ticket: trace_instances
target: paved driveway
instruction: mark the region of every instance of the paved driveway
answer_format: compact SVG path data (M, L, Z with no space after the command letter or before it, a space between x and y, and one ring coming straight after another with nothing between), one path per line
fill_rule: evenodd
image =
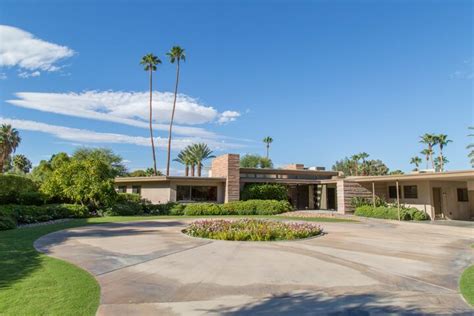
M474 261L473 249L469 247L474 238L472 228L447 227L431 225L369 221L361 223L321 223L327 234L317 238L293 242L249 242L215 241L192 238L180 233L186 221L165 220L89 226L52 233L37 240L35 246L38 250L81 266L95 275L101 286L101 303L98 315L193 315L210 314L243 315L265 314L310 315L333 314L341 315L404 314L434 313L473 315L472 311L458 293L458 279L463 269Z

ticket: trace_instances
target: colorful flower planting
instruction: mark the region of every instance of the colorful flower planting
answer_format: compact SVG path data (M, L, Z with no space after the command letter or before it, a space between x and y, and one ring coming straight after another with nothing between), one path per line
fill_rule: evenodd
M322 229L319 225L311 223L290 222L265 220L259 219L243 219L235 220L212 219L208 220L198 220L191 223L183 232L189 236L223 240L250 241L263 241L286 240L292 240L306 238L318 235L322 233Z

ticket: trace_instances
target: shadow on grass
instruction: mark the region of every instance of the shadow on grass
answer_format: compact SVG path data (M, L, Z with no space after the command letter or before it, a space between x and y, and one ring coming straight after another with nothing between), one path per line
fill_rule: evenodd
M230 316L247 315L359 315L363 316L368 315L384 315L388 314L399 315L426 315L426 311L422 311L419 307L410 305L403 307L397 301L390 297L372 294L360 294L340 295L333 297L326 296L319 293L297 293L289 294L275 295L264 299L260 302L236 308L224 309L220 307L214 310L207 310L206 312ZM462 312L449 312L450 315L472 315L472 312Z

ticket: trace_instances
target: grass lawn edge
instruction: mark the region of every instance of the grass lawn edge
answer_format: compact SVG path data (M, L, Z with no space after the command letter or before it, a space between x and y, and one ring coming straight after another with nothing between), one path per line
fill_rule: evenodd
M459 283L459 288L462 295L465 301L469 304L474 307L474 265L471 265L465 269L461 275Z

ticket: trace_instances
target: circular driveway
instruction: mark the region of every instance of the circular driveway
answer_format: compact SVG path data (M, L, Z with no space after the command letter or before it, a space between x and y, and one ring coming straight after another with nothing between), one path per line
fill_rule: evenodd
M439 226L435 225L378 221L367 221L359 223L320 223L327 234L322 237L298 241L274 242L245 242L206 240L189 237L181 233L187 220L160 220L87 226L57 232L42 237L35 242L35 248L49 255L69 261L91 272L101 285L101 303L97 315L202 315L206 314L242 315L265 314L310 315L333 314L344 315L443 313L472 315L473 311L460 296L458 290L458 279L463 269L473 262L473 232L472 228Z

